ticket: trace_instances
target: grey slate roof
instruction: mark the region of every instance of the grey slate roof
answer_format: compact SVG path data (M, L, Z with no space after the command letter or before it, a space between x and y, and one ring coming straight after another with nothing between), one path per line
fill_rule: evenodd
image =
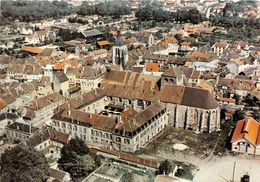
M88 30L81 33L85 36L83 37L87 37L85 38L90 37L101 35L103 34L98 30L96 29L91 29L93 30Z
M64 72L55 72L55 76L59 83L61 83L65 82L69 80L67 76Z

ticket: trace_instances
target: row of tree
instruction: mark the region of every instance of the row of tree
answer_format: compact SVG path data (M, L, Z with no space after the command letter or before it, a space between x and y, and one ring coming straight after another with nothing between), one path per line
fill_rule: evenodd
M43 19L48 18L59 18L65 15L68 15L72 13L76 13L77 9L66 2L64 1L56 1L56 0L51 2L49 1L34 1L22 0L16 1L2 0L1 3L1 23L5 23L7 21L12 21L17 19L21 21L30 21Z
M89 1L83 1L81 5L78 10L78 14L81 15L99 15L103 16L107 15L120 17L118 16L122 15L125 15L130 13L130 5L124 1L119 1L113 0L115 1L108 1L102 2L95 4L92 5L87 2Z
M125 2L111 1L101 2L97 4L90 5L86 0L82 2L81 6L77 7L71 5L65 1L58 1L56 0L51 2L49 1L37 1L21 0L17 1L1 0L1 19L0 24L4 24L14 20L27 21L39 20L47 18L60 18L64 16L76 13L80 15L98 15L105 16L103 15L118 16L128 14L130 13L130 6Z
M75 13L81 15L99 15L104 16L106 15L118 17L122 15L131 14L131 7L127 2L114 0L115 1L108 1L102 2L95 4L91 4L87 1L83 1L79 7L75 7L71 5L64 1L58 1L56 0L52 2L48 1L31 1L27 0L15 1L3 0L1 3L1 8L2 12L1 17L1 23L7 23L17 19L21 21L30 21L43 19L48 18L59 18L71 14ZM159 22L172 21L198 23L204 20L204 18L199 11L195 8L188 10L179 10L176 12L171 12L164 9L162 4L158 1L147 1L144 5L136 11L136 16L140 21L154 20Z
M186 9L182 10L177 10L177 12L171 12L164 9L163 10L163 6L160 2L156 1L152 1L152 2L147 3L142 7L136 11L136 14L135 14L138 19L142 21L148 21L152 20L159 21L177 21L181 23L184 23L189 22L197 24L205 20L205 17L195 8L194 8L187 10Z
M246 1L242 0L241 1L235 2L231 2L227 3L221 12L217 14L212 15L209 17L209 21L210 21L215 25L227 27L241 27L245 26L257 28L260 28L260 18L252 17L243 17L239 16L240 13L245 14L246 12L249 8L252 9L256 7L257 7L256 1L254 0L250 0Z

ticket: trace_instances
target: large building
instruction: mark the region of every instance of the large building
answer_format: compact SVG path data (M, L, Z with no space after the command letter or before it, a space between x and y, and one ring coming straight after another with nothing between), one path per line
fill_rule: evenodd
M59 131L70 134L74 137L79 137L91 145L98 146L103 146L112 149L129 152L134 152L146 144L154 137L166 127L168 123L168 119L166 111L166 105L160 102L155 102L140 112L138 112L131 108L125 107L121 105L114 105L112 104L105 106L103 111L99 114L93 114L68 108L58 111L52 118L53 122L52 124L53 128Z
M220 129L220 109L213 95L207 90L175 85L169 85L161 86L161 81L160 77L125 71L110 71L105 74L101 83L100 88L96 89L77 98L72 99L57 110L52 118L52 127L61 132L69 133L74 137L78 137L84 140L91 145L98 145L112 149L130 152L134 152L146 144L168 125L171 125L199 132L211 132Z

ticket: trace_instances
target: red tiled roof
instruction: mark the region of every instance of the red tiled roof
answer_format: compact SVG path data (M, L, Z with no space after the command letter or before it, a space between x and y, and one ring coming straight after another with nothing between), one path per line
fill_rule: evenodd
M38 54L42 52L43 52L44 49L42 48L27 46L22 46L21 49L21 51L30 52L28 53Z
M161 41L159 44L163 45L168 44L173 44L178 43L178 40L175 38L168 38L166 39Z
M90 148L90 153L95 154L97 154L99 152L108 154L113 155L117 157L122 160L138 164L149 167L156 169L158 169L159 165L160 164L156 161L148 159L145 159L131 154L124 152L120 152L115 150L111 150L106 148L98 148L100 149L94 148Z
M235 103L236 102L235 99L222 97L221 100L222 102Z
M159 63L152 63L148 62L147 64L146 62L146 71L149 72L159 72L160 71L160 67Z
M64 63L55 63L53 68L55 69L53 70L63 70L64 68Z
M102 41L98 41L97 43L99 46L103 46L110 45L110 43L106 40Z
M6 107L7 106L6 102L2 99L0 97L0 109L2 109Z
M240 139L245 139L252 143L253 145L257 145L260 144L260 134L259 129L260 125L257 121L250 117L249 117L242 120L238 121L233 135L232 138L231 143L235 142Z
M191 42L182 42L181 45L184 46L190 46L191 44Z
M223 43L215 43L214 46L217 47L226 48L228 45L229 44Z

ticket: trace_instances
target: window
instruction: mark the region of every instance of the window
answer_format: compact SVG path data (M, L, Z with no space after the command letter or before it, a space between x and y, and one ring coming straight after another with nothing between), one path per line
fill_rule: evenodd
M121 138L120 137L116 137L116 142L121 142Z
M69 124L69 130L72 130L72 126L73 125Z
M126 144L130 144L130 140L128 139L124 139L124 143Z

